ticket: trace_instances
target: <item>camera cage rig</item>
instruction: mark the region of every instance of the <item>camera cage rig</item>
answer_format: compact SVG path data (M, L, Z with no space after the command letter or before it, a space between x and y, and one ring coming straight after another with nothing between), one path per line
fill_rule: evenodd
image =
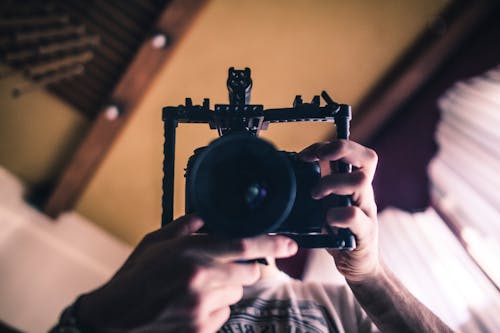
M250 104L250 98L252 85L251 72L248 67L243 70L236 70L231 66L228 73L227 87L229 94L229 104L215 104L214 109L210 109L210 100L206 97L201 105L194 105L191 98L186 98L184 105L163 107L162 118L164 122L164 148L162 210L162 227L173 220L174 194L174 170L176 129L179 123L207 123L211 129L217 129L220 136L235 132L248 132L258 137L260 130L267 130L269 123L298 122L330 122L336 125L337 139L349 139L349 126L351 118L351 105L337 103L328 95L326 91L322 91L321 96L327 105L321 106L321 98L316 94L310 103L305 103L300 95L295 96L292 108L280 108L266 109L260 104ZM291 237L298 241L302 247L311 248L333 248L351 250L356 247L355 236L347 229L341 229L334 231L325 223L326 234L304 235L292 235ZM331 162L331 169L341 173L351 172L351 165L340 162ZM337 206L351 206L351 200L349 196L335 196Z

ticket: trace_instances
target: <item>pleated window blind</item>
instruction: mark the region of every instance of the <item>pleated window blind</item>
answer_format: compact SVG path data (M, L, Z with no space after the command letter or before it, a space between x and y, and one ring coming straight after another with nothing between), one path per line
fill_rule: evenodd
M500 66L478 77L458 82L441 97L438 103L441 110L441 118L436 133L436 138L439 148L438 153L429 165L428 171L431 184L431 197L436 207L458 233L469 253L500 289L500 132Z

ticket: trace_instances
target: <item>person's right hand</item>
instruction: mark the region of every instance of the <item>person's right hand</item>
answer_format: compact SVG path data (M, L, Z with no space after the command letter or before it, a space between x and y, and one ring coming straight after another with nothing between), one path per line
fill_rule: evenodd
M298 245L292 240L283 236L260 236L255 238L230 240L216 237L212 235L190 235L204 224L197 216L185 216L146 236L112 279L100 288L82 297L77 310L77 314L80 324L95 332L215 332L226 322L230 314L229 306L241 300L244 286L253 284L260 278L260 271L256 263L248 264L234 263L239 260L247 260L266 257L285 258L296 253Z

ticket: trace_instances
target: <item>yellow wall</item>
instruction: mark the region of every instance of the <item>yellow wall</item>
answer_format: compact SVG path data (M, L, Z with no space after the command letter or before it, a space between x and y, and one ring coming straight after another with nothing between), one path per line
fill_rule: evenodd
M12 88L26 83L20 75L0 79L0 165L7 168L29 185L39 185L51 180L57 173L79 141L87 125L87 120L72 107L46 91L42 89L14 98L11 93ZM4 66L0 66L2 72L8 69Z
M161 106L181 104L187 95L199 102L205 97L210 97L213 102L227 102L225 83L228 66L251 67L254 81L252 101L269 107L290 106L295 95L302 94L307 99L325 89L338 101L355 105L364 94L442 8L447 1L443 0L318 1L212 0L165 68L158 68L158 75L151 89L144 97L132 119L117 141L78 204L77 210L103 227L131 243L136 243L145 233L158 227L160 223L161 207L162 151L163 137L161 115ZM216 135L203 125L185 125L178 130L178 151L176 163L176 215L182 214L184 191L182 173L187 158L195 147L208 143ZM289 150L298 150L310 143L326 138L331 128L329 124L275 125L265 136L276 142L279 147Z

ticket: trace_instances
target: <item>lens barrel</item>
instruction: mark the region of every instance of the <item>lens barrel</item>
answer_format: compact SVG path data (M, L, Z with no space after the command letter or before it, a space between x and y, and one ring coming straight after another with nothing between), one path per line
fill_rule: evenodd
M271 143L247 133L235 133L223 136L215 140L203 149L197 151L188 165L186 172L186 202L189 206L189 211L197 212L204 221L208 231L233 237L251 237L277 230L289 215L295 202L297 187L294 169L289 160L277 151Z

